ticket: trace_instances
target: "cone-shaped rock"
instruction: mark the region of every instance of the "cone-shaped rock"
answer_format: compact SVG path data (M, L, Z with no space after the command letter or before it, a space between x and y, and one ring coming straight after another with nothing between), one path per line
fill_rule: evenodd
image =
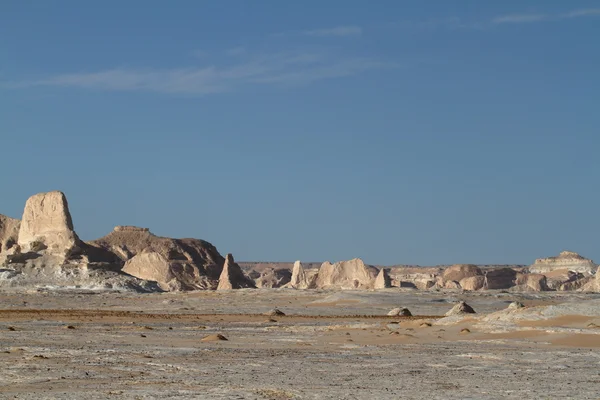
M36 251L43 247L54 253L67 253L79 243L79 240L73 229L73 225L66 197L62 192L56 191L37 194L27 200L20 226L18 243L23 252Z
M386 269L385 268L381 268L375 280L374 287L374 289L379 289L390 288L391 286L391 280Z
M466 303L463 301L461 301L445 314L446 316L457 315L466 314L470 314L475 313L474 309Z
M227 254L221 275L220 274L217 290L222 290L246 288L254 288L256 287L253 281L244 274L239 265L235 263L232 254Z
M314 287L314 280L316 276L309 277L303 266L300 261L296 261L293 267L291 279L287 286L296 289L309 289Z

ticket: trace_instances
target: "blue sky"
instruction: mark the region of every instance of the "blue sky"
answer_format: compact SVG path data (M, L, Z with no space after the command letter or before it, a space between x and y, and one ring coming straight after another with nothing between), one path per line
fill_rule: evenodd
M203 238L240 260L336 260L360 257L373 264L525 263L569 249L600 261L600 160L600 1L309 1L102 1L10 1L0 4L0 114L2 186L0 213L19 218L26 198L40 191L61 190L67 194L78 233L85 240L102 236L119 224L146 226L158 235Z

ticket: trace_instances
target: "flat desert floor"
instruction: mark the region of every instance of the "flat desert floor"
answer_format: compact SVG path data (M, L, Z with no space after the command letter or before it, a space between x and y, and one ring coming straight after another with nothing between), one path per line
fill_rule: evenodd
M377 291L346 291L242 290L223 292L136 294L79 291L15 293L0 292L0 398L33 399L351 399L600 399L600 317L568 316L523 324L522 329L495 333L479 331L468 319L457 324L441 325L436 321L459 300L464 300L480 314L504 309L514 299L528 306L586 302L600 295L543 293L523 294L492 292L468 294L389 290ZM388 310L400 306L410 308L414 317L386 317ZM262 314L276 307L287 315L269 317ZM216 340L219 333L229 340Z

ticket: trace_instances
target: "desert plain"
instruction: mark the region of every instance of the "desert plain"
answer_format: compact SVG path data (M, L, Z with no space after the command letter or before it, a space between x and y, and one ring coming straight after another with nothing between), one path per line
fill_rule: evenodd
M146 294L87 290L51 290L5 291L1 293L0 328L0 398L35 399L170 399L496 399L553 398L596 399L600 396L600 319L599 294L543 292L539 293L424 291L394 289L371 291L344 291L273 289L150 293ZM477 313L441 318L460 299L474 308ZM388 310L400 306L410 309L412 317L387 316ZM527 306L513 311L503 311L515 300ZM487 315L500 315L498 323L480 320ZM266 315L276 308L286 315ZM228 340L216 339L219 334Z

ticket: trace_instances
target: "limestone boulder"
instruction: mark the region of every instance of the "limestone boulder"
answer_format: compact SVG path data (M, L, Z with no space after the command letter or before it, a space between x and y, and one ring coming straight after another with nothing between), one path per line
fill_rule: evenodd
M348 261L337 262L333 264L329 262L324 262L321 266L317 275L315 286L321 289L373 289L375 279L379 271L375 267L366 265L361 259L356 258Z
M385 268L381 268L375 280L374 285L374 289L383 289L392 287L391 282L390 276L389 276L387 271Z
M232 255L233 254L227 254L223 268L219 278L217 290L226 290L248 288L256 288L255 283L248 277L244 274L240 266L236 264Z
M22 252L38 252L45 249L50 253L68 255L80 242L73 228L73 224L66 197L63 192L57 191L40 193L30 197L26 203L21 222L18 237L18 243Z
M594 275L598 267L593 261L582 256L577 253L569 251L562 251L558 256L536 259L534 263L528 267L530 273L542 274L546 274L555 270L566 270L584 274L585 275Z
M412 314L408 308L403 307L399 307L391 310L387 313L387 316L393 316L391 317L402 316L412 316Z
M473 314L476 312L473 308L463 301L458 302L453 308L446 313L445 316L459 315L468 314Z

